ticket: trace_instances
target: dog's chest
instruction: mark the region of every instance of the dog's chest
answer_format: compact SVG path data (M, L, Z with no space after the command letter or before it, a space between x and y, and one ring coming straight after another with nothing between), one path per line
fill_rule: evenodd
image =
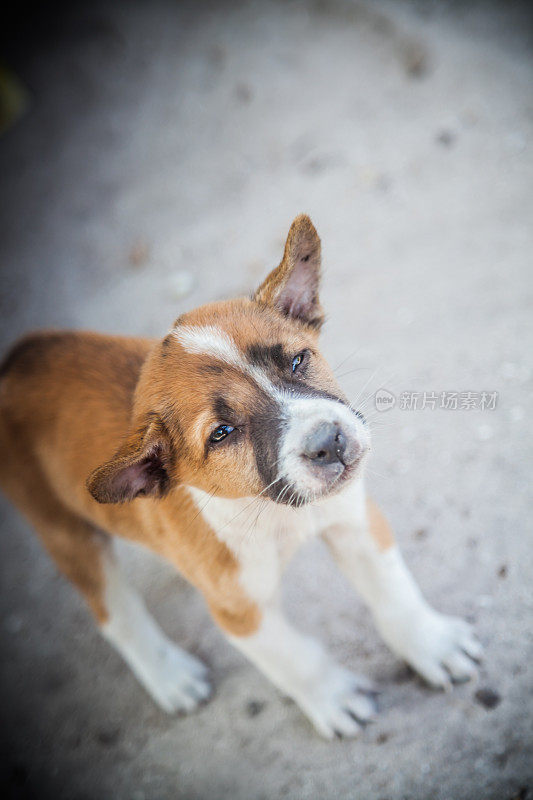
M204 519L235 556L240 566L240 581L252 599L260 603L266 602L275 595L284 568L299 547L329 526L345 522L358 513L364 494L361 485L355 486L324 502L297 509L258 498L229 499L212 497L200 490L189 486L190 492Z

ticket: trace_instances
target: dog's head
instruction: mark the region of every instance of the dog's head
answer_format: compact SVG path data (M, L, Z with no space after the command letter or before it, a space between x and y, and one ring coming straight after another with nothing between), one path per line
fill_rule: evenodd
M349 479L359 474L371 440L363 416L349 406L317 345L323 316L318 296L321 256L320 240L308 216L297 216L290 229L281 263L250 298L208 304L179 318L168 335L154 348L143 368L135 395L132 431L113 459L95 471L88 480L89 491L99 502L121 502L142 495L162 496L179 484L193 486L223 497L266 496L279 503L299 505L335 492Z

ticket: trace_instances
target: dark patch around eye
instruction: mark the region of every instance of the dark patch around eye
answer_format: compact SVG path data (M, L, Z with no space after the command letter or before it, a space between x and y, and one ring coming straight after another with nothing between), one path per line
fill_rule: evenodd
M265 486L271 483L275 478L278 471L277 463L279 446L282 429L282 411L278 404L266 395L262 395L258 406L250 419L249 425L250 437L254 451L258 471ZM274 486L267 494L272 497Z
M328 391L317 388L299 377L300 369L296 375L286 376L283 382L283 387L296 396L307 398L319 398L331 400L347 406L346 400ZM305 365L302 364L301 370L305 375Z
M217 419L228 423L232 421L235 416L235 411L231 408L223 397L218 396L213 399L213 408L214 414Z
M251 363L259 367L270 369L274 366L281 370L285 369L288 364L288 360L283 351L283 346L280 344L271 345L253 344L247 347L246 354Z

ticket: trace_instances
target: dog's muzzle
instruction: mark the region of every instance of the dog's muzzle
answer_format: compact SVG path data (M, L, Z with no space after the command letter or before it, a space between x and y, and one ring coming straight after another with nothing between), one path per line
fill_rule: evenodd
M290 485L298 498L318 498L340 488L346 480L357 475L370 445L370 437L363 418L343 404L324 398L311 399L304 398L291 403L289 418L282 441L279 460L283 482ZM289 498L292 492L287 492Z

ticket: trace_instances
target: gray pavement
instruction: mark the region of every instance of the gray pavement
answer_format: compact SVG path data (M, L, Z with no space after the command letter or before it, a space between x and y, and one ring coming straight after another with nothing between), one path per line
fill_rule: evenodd
M30 111L0 139L1 267L0 343L3 349L22 332L40 327L71 327L160 335L182 311L205 301L249 292L278 260L289 223L301 210L310 213L323 239L325 267L323 301L329 316L323 347L352 399L384 387L398 398L394 410L374 415L374 451L368 474L369 489L389 514L408 561L428 598L440 609L473 619L487 652L478 683L443 694L426 689L380 642L367 613L317 542L301 553L289 570L285 586L288 611L303 629L319 634L341 660L382 685L380 718L356 741L328 743L319 739L294 705L284 699L228 645L210 620L201 598L166 565L125 545L120 548L128 570L167 632L210 663L217 692L211 702L190 718L169 718L155 708L118 656L100 639L82 602L52 565L22 518L3 500L0 504L3 773L14 797L52 797L58 800L288 799L427 800L525 799L533 789L532 726L531 458L533 438L527 415L532 391L531 328L533 209L531 14L526 4L320 1L285 3L100 3L70 8L57 28L51 20L31 46L12 47L11 65L30 90ZM475 408L410 410L400 406L439 392L472 392ZM481 392L498 392L497 408L480 410Z

